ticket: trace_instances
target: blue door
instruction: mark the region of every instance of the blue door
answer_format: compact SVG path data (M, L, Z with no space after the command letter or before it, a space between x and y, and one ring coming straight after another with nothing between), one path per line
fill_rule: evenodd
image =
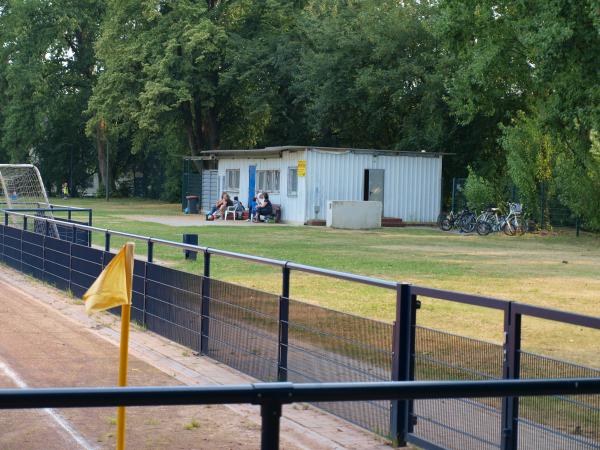
M251 165L250 167L249 165L249 179L248 196L248 200L247 205L251 205L250 204L252 200L255 196L256 188L255 190L256 178L256 167L255 165Z

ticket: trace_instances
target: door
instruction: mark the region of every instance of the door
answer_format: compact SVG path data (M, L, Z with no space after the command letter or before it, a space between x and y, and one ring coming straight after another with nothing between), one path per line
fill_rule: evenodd
M251 165L250 167L249 165L249 175L248 196L248 200L246 204L249 205L254 197L255 197L256 189L256 167L255 165Z
M363 200L368 201L380 201L383 205L384 199L384 169L366 169L364 175L364 193Z

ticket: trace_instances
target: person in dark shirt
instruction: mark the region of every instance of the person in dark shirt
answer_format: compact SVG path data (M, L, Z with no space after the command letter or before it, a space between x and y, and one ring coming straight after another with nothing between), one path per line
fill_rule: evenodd
M270 202L268 193L264 192L263 195L263 201L257 206L256 210L256 214L254 218L254 222L258 222L261 215L264 216L269 216L273 214L273 210L271 202Z

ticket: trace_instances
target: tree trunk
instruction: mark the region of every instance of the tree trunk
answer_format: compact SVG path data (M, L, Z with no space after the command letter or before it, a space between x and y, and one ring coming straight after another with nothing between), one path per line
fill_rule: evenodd
M96 127L96 141L98 161L98 166L100 178L100 186L106 186L107 173L106 160L106 139L103 127L100 122Z
M203 116L202 125L202 139L205 144L207 150L213 150L219 148L219 139L218 126L216 117L216 113L214 108L210 108Z

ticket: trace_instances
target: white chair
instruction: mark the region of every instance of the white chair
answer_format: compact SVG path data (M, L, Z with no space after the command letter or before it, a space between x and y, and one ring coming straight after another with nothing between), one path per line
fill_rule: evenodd
M233 214L233 219L234 221L237 220L237 216L236 207L234 206L228 206L225 211L224 214L224 220L226 221L228 218L229 214Z

